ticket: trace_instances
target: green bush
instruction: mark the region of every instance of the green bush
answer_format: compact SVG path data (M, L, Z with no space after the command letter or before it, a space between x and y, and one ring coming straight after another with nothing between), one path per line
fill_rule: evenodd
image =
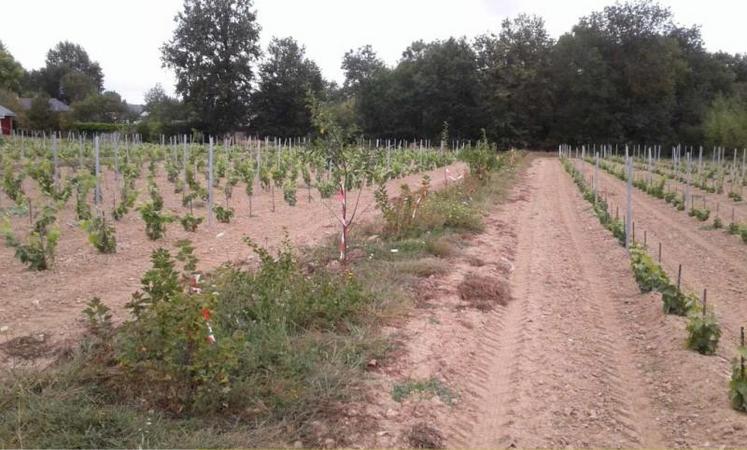
M643 248L633 244L630 249L631 263L635 277L641 291L642 292L658 291L663 289L671 284L664 270L657 264L653 260L646 252Z
M82 226L84 230L88 233L89 242L101 253L107 254L116 253L116 244L115 231L112 225L108 223L103 215L100 216L87 221L83 221Z
M697 308L698 298L695 294L686 294L673 285L669 285L661 289L663 305L663 310L666 314L670 314L682 316L686 316Z
M229 207L230 208L224 208L218 205L213 208L214 212L218 221L222 223L229 223L234 215L234 209Z
M138 208L142 218L145 222L146 226L146 234L150 240L157 240L163 237L166 231L166 224L173 222L174 218L161 212L157 205L151 202L144 205Z
M5 238L7 246L15 249L15 255L22 263L27 265L31 269L39 271L46 270L50 267L54 258L55 251L59 238L59 231L54 225L56 219L55 214L55 210L49 206L45 206L42 211L40 216L35 222L27 238L25 243L20 241L13 233L8 223L3 227L2 232Z
M142 289L128 305L134 319L125 323L116 335L113 356L120 370L114 386L118 393L142 397L151 406L173 412L246 414L255 416L251 405L264 405L261 413L283 411L319 400L309 383L326 364L344 363L349 358L362 363L360 348L335 348L335 341L325 342L323 336L336 333L350 333L362 317L369 299L354 278L317 271L311 274L304 273L286 242L274 258L267 251L248 241L261 260L257 272L244 272L230 268L219 271L205 285L203 292L191 295L185 292L173 260L167 251L160 249L153 253L153 267L142 279ZM191 257L188 262L193 269L195 259Z
M192 232L196 232L198 226L205 220L201 217L197 217L191 214L192 213L188 213L184 216L180 217L180 222L185 231Z
M716 352L721 333L721 330L716 317L712 312L695 312L690 314L687 329L688 334L687 343L687 347L702 354L710 355Z

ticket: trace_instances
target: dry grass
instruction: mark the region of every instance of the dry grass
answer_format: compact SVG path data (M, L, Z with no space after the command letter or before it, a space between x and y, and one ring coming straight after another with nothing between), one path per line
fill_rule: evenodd
M428 240L426 244L426 250L433 255L442 258L446 258L456 256L461 251L453 235L447 235Z
M396 262L396 269L404 273L414 275L418 277L426 278L430 276L442 274L447 272L449 268L449 264L444 260L431 257L426 258L404 260Z
M511 300L510 291L506 280L499 278L486 276L474 273L468 273L459 285L458 290L461 299L469 304L470 306L482 311L488 311L493 309L497 305L505 306Z

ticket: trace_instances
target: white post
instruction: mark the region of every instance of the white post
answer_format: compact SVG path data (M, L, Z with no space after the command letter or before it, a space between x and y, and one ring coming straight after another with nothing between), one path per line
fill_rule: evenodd
M100 179L100 166L99 147L100 147L98 134L94 139L95 163L95 174L96 182L94 194L94 204L98 206L102 200L101 186Z
M208 225L212 225L213 207L213 143L213 139L211 136L209 140L208 165Z
M53 180L55 189L58 189L59 178L58 167L58 156L57 139L57 135L55 131L52 137L52 142L53 164Z
M627 183L626 196L627 202L625 226L625 243L626 249L630 249L631 244L632 216L632 184L633 172L632 161L629 155L627 145L626 148L626 156L627 178Z

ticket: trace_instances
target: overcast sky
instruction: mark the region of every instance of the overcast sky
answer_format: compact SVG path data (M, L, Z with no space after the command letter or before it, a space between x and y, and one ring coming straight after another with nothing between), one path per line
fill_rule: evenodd
M341 57L349 49L370 43L387 64L395 64L404 49L413 41L419 39L429 40L463 35L470 37L489 31L497 31L503 19L523 12L541 14L551 35L556 38L570 29L580 17L611 4L613 0L263 0L255 0L263 48L272 36L292 36L306 47L308 56L318 63L326 78L341 81L343 77L340 67ZM106 88L117 91L130 103L142 103L144 92L158 82L173 93L174 75L161 67L159 46L169 39L175 26L173 18L181 8L182 0L0 0L0 39L27 70L43 66L47 50L60 41L67 40L81 44L103 68ZM708 50L747 53L747 36L743 23L747 13L747 0L663 0L659 2L670 6L678 23L685 25L699 24Z

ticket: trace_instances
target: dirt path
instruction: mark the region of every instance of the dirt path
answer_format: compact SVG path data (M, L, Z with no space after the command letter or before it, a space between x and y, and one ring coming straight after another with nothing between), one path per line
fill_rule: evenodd
M648 243L654 255L658 252L658 244L662 243L662 265L670 276L675 280L679 264L683 266L683 284L689 291L701 294L704 288L708 289L709 304L715 307L723 332L718 355L727 360L733 358L740 327L747 326L747 246L737 237L728 235L724 230L714 230L684 213L678 211L665 202L633 188L633 215L636 226L636 238L641 241L645 230ZM611 205L624 205L625 187L623 182L600 170L601 190L607 193ZM589 176L591 173L589 165L583 166Z
M253 199L253 216L249 217L249 203L242 183L235 187L229 204L236 209L236 216L230 224L215 223L212 227L202 224L196 233L186 233L179 223L168 224L166 238L152 242L146 239L144 224L137 211L131 211L121 222L115 222L118 251L113 255L101 255L87 242L87 237L77 224L74 215L75 202L72 198L57 219L62 233L55 264L52 270L41 272L28 271L14 256L12 250L0 244L0 328L0 344L17 336L42 333L54 342L74 338L82 327L82 310L89 299L96 295L114 310L115 321L125 317L124 305L140 285L140 278L150 266L150 255L155 248L164 247L174 252L176 242L181 239L192 239L199 262L198 269L208 270L227 262L245 262L253 257L251 251L242 241L243 236L249 236L260 244L272 247L280 243L286 231L294 245L312 244L338 231L338 223L329 208L338 208L334 200L324 200L325 208L314 189L310 202L306 190L299 186L297 206L291 207L282 200L282 193L275 192L276 211L272 212L271 194L256 187ZM187 211L181 204L181 194L175 194L172 186L161 172L157 181L167 212L180 215ZM358 221L365 221L377 213L372 191L366 188L361 197ZM391 195L398 193L400 184L407 183L412 187L420 184L422 173L389 182L387 186ZM433 188L443 186L445 177L444 168L428 172ZM109 205L114 187L111 177L104 177L104 205ZM138 205L148 199L144 176L137 182L140 194ZM15 230L26 228L27 218L14 218ZM454 176L466 167L458 163L449 168ZM224 195L216 189L216 204L225 204ZM26 192L33 192L33 180L27 179ZM205 208L198 208L195 215L205 216Z
M375 438L365 443L369 446L392 447L414 445L413 436L441 435L447 447L651 447L741 445L747 438L745 417L729 409L727 393L728 363L719 357L707 358L684 349L684 319L663 315L657 294L640 295L631 272L626 252L597 221L556 158L537 158L515 187L507 202L486 218L486 232L475 239L445 277L427 282L433 297L413 315L406 325L391 332L402 337L404 349L399 359L378 372L375 399L368 412L376 418ZM495 277L496 283L509 283L512 301L485 314L466 308L454 288L471 271ZM396 402L389 395L393 387L412 379L438 379L459 399L451 402L431 396Z

